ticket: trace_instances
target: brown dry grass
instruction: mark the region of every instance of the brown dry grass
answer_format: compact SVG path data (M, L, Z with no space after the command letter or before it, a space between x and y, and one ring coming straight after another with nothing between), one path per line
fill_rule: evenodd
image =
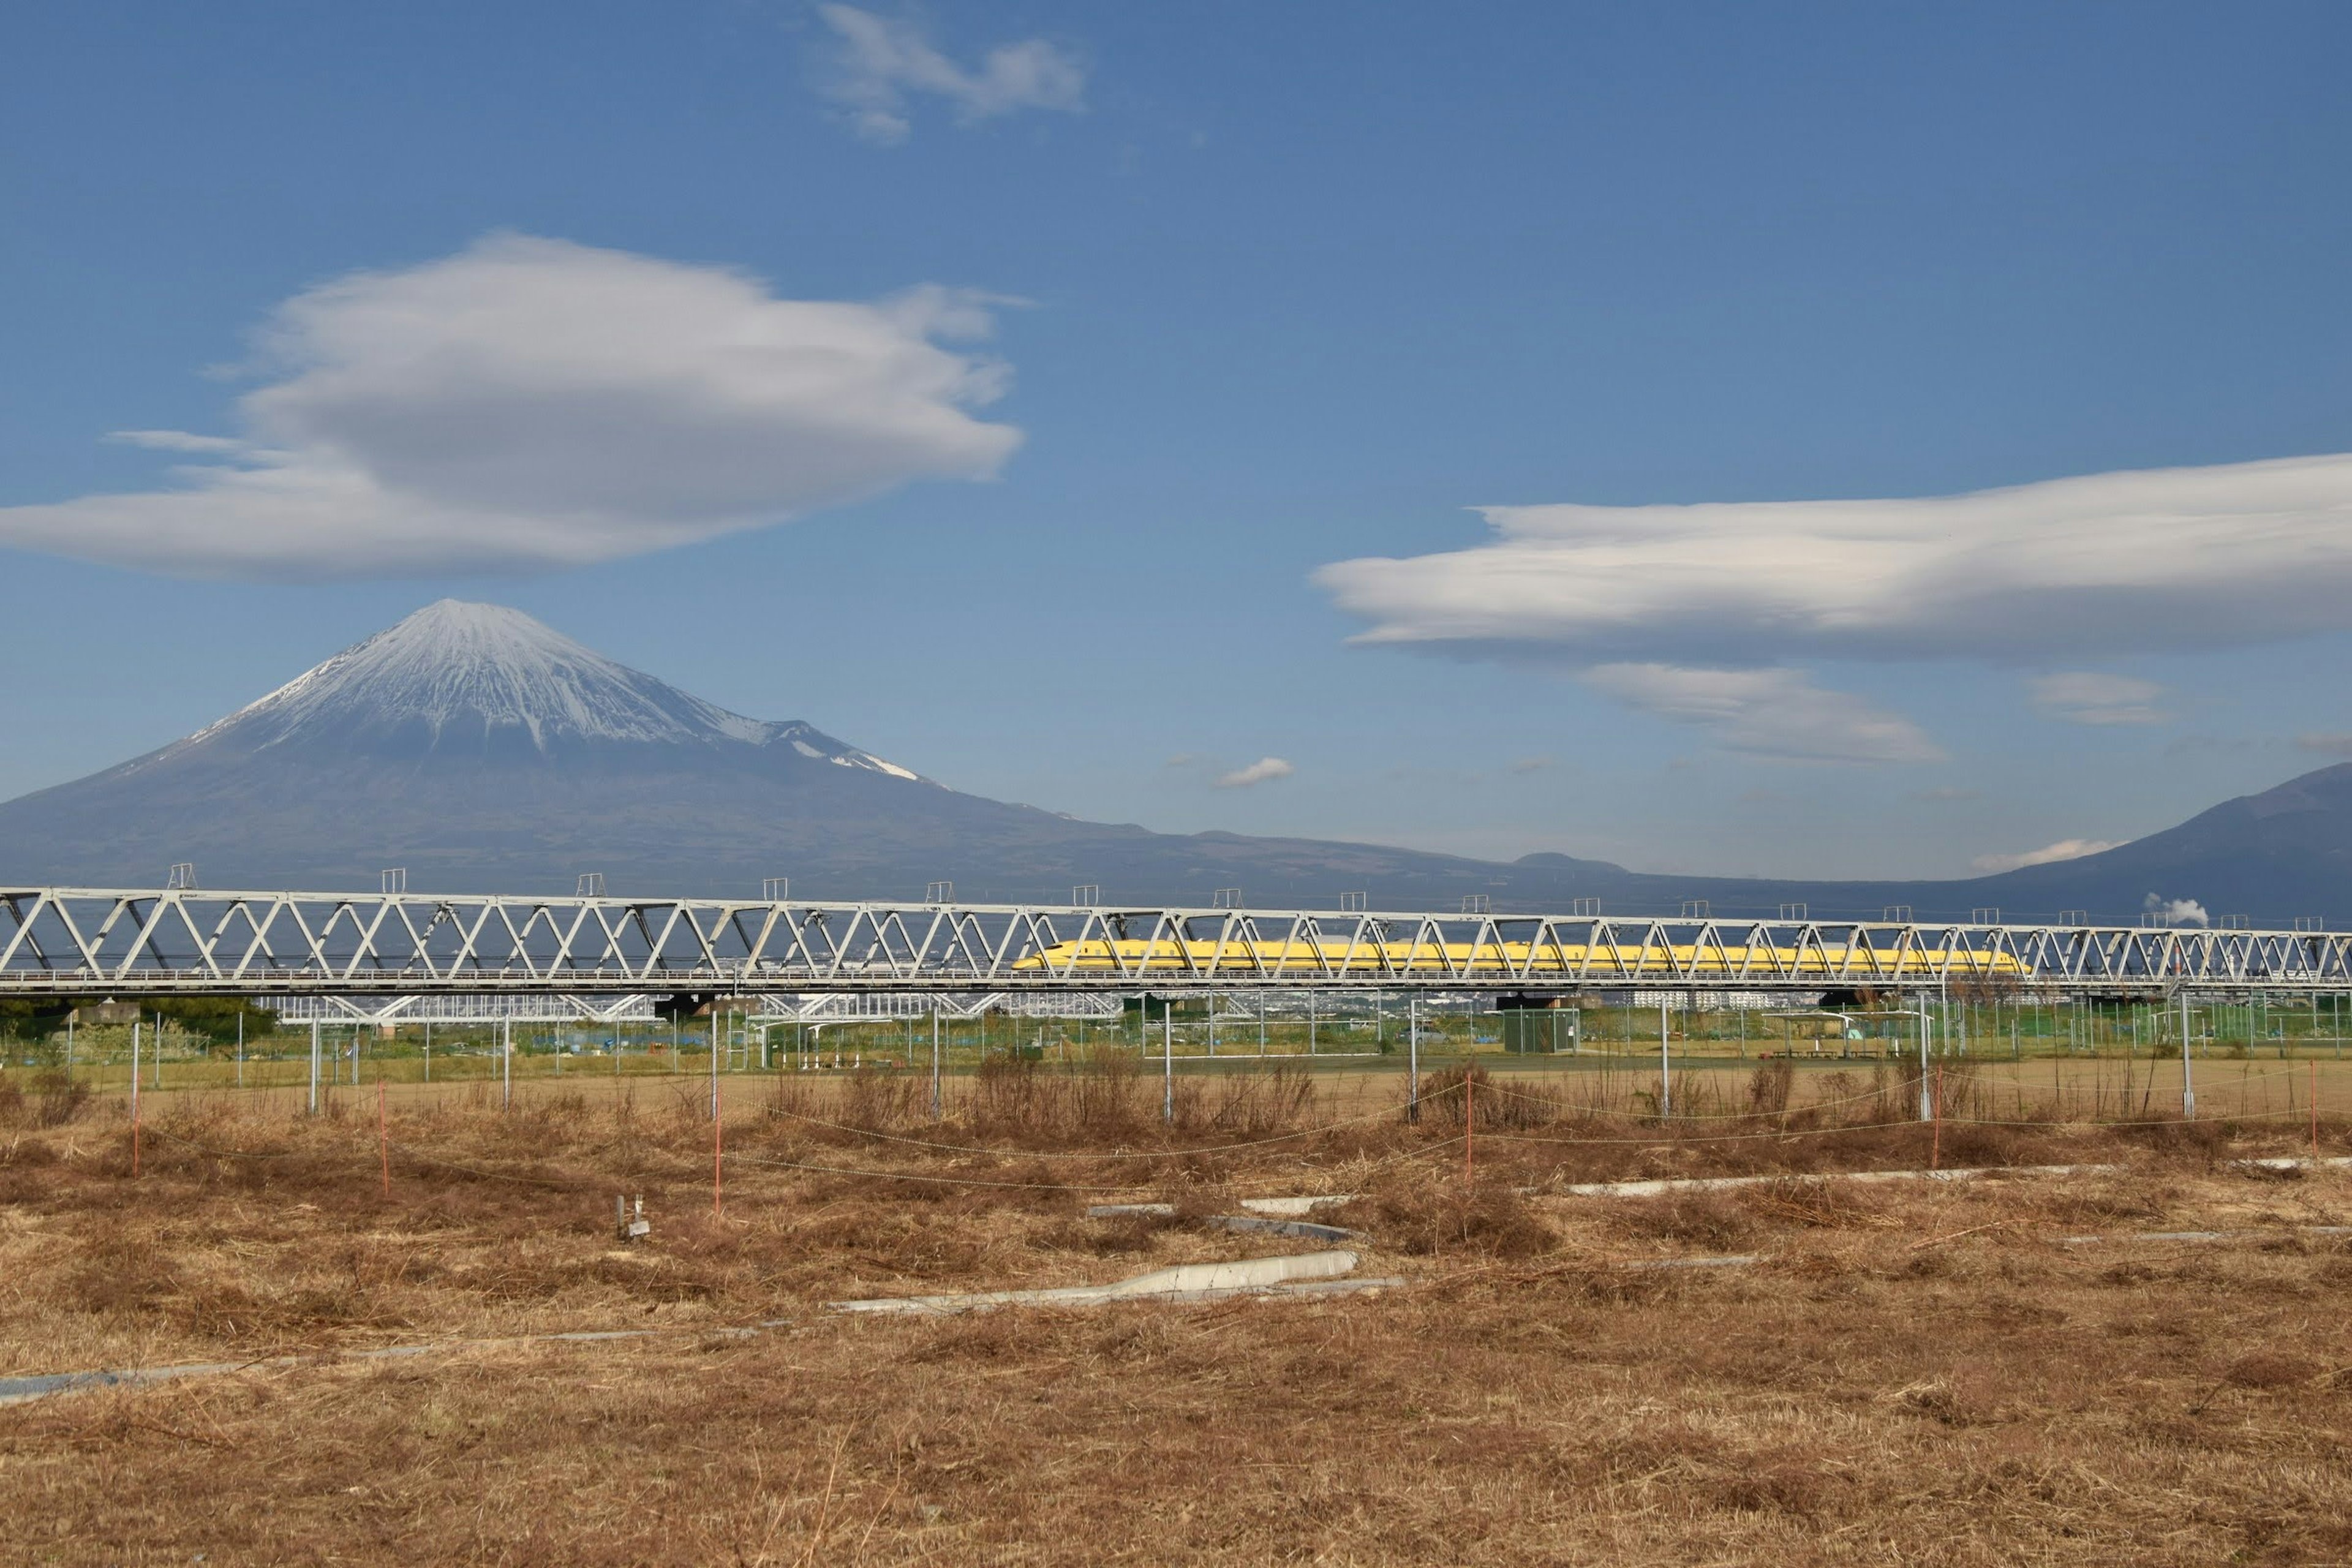
M1481 1124L1478 1184L1461 1179L1461 1117L1438 1092L1418 1126L1331 1119L1303 1079L1199 1083L1174 1133L1160 1126L1157 1083L1014 1073L973 1094L942 1129L887 1075L758 1099L731 1086L726 1213L710 1214L710 1126L702 1085L648 1085L614 1099L542 1095L500 1115L483 1094L393 1115L390 1196L383 1195L373 1105L350 1096L316 1121L191 1095L143 1131L138 1176L115 1106L11 1110L0 1134L0 1374L473 1341L401 1361L309 1360L176 1384L72 1394L0 1412L0 1507L11 1561L70 1563L385 1561L607 1563L988 1562L1909 1563L2307 1563L2352 1558L2347 1247L2299 1226L2347 1223L2352 1182L2335 1173L2268 1180L2225 1162L2294 1142L2226 1125L1943 1130L2008 1159L2118 1161L2117 1176L1857 1187L1805 1180L1805 1172L1924 1163L1924 1129L1859 1127L1788 1135L1768 1079L1742 1142L1510 1142L1505 1135L1638 1139L1656 1128L1575 1111ZM1350 1191L1370 1269L1413 1282L1376 1297L886 1321L826 1315L828 1298L1106 1280L1171 1262L1294 1248L1194 1225L1243 1192ZM1638 1202L1516 1195L1509 1188L1611 1174L1761 1173L1785 1180ZM2224 1243L2059 1245L2062 1236L2210 1227L2258 1233ZM611 1237L613 1195L643 1192L656 1231L636 1247ZM1086 1203L1119 1194L1171 1199L1174 1215L1089 1219ZM513 1343L528 1331L667 1330L597 1345ZM1752 1269L1635 1269L1627 1263L1758 1252Z

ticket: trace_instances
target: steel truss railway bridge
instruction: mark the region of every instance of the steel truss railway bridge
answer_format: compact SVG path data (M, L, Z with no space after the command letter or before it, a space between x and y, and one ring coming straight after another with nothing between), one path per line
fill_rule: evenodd
M307 1016L491 1016L499 1007L615 1020L645 1000L742 998L747 1010L790 1017L816 1007L838 1016L888 1016L903 1008L1104 1009L1115 996L1379 991L1531 1000L1633 988L1800 995L1975 986L2014 996L2156 997L2352 993L2352 932L1886 921L1665 919L1622 916L670 899L0 888L0 996L119 998L215 994L302 999Z

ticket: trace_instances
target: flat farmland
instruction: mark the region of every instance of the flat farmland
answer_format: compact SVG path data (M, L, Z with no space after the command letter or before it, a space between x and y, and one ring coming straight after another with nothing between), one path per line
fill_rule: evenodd
M1916 1081L1886 1064L1728 1069L1681 1118L1659 1119L1637 1072L1430 1074L1412 1122L1399 1072L1184 1074L1168 1125L1157 1077L1104 1060L1070 1071L1013 1067L950 1079L935 1121L926 1076L872 1072L729 1078L715 1127L705 1079L524 1082L509 1108L485 1084L345 1088L312 1118L293 1092L147 1095L135 1148L122 1097L39 1085L0 1100L0 1377L205 1363L227 1371L28 1399L0 1415L0 1500L15 1559L31 1562L991 1563L1831 1563L2325 1562L2351 1556L2352 1331L2345 1322L2352 1181L2336 1167L2242 1164L2311 1152L2306 1065L2251 1062L2244 1079L2290 1068L2299 1100L2187 1124L2129 1101L2116 1061L2104 1080L1947 1074L1948 1121L1916 1121ZM1342 1195L1314 1216L1355 1231L1356 1274L1400 1283L1354 1294L876 1318L829 1310L839 1300L1104 1282L1160 1268L1335 1246L1219 1226L1251 1196ZM2103 1166L2065 1177L1859 1183L1841 1176L1930 1164ZM1759 1176L1748 1185L1599 1199L1561 1191L1586 1181ZM643 1196L652 1232L633 1244L614 1234L614 1198ZM2319 1152L2347 1148L2324 1072Z

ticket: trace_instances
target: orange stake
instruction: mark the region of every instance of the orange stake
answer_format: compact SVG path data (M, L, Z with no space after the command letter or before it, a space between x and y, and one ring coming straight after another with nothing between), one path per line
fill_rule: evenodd
M1939 1062L1935 1068L1930 1103L1932 1119L1931 1127L1931 1170L1939 1169L1940 1149L1941 1102L1940 1089L1942 1068Z

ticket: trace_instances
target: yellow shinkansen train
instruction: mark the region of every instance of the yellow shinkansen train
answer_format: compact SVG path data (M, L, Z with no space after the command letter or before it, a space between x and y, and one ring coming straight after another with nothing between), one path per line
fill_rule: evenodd
M1057 974L1163 973L1256 974L1288 973L1299 974L1552 976L1582 980L1676 978L1806 977L1902 979L1958 975L2024 979L2029 971L2012 953L1917 948L1901 952L1837 946L1622 946L1515 942L1467 944L1360 943L1331 940L1217 942L1160 940L1075 941L1051 944L1015 962L1014 970Z

